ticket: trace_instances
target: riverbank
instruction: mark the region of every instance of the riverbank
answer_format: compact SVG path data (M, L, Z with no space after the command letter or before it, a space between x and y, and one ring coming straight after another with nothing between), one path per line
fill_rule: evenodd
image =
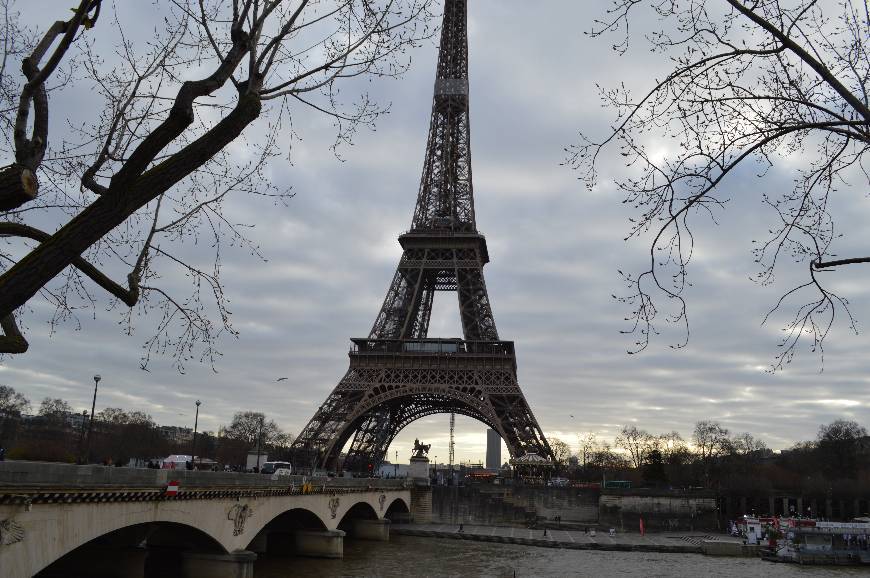
M676 578L763 576L767 578L847 578L867 578L866 569L842 567L826 568L767 563L756 557L719 557L696 554L676 554L641 552L617 552L563 549L456 539L450 540L426 538L394 534L389 542L378 542L346 539L344 559L328 559L262 554L255 564L254 578L346 578L350 576L365 578L465 578L471 576L478 578L598 578L603 576L647 578L653 576Z
M659 534L647 534L643 536L638 534L618 533L612 536L605 532L598 532L594 535L579 530L551 528L535 530L515 527L463 525L461 532L458 525L430 524L392 524L391 532L400 535L459 540L465 540L534 546L538 547L583 550L646 552L667 553L684 553L700 554L704 553L704 543L711 541L740 544L727 536L716 536L699 533Z

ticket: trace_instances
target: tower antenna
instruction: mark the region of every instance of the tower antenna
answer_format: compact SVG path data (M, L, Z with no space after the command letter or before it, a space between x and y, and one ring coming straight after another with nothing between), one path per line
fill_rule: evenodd
M454 440L455 418L455 412L451 412L450 416L449 439L449 469L450 475L452 475L454 459Z

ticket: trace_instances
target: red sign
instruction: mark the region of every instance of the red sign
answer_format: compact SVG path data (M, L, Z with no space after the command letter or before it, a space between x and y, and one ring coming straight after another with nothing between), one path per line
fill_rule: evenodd
M174 480L169 482L165 490L165 496L175 496L178 492L179 486L179 482L176 480Z

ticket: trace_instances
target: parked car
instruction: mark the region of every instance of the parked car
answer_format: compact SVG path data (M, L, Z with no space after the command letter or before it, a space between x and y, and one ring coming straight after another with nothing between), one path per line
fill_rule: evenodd
M260 473L265 474L271 475L277 473L285 475L290 475L292 472L292 465L287 462L273 461L275 462L265 462L260 470ZM278 470L287 470L287 472L278 472Z

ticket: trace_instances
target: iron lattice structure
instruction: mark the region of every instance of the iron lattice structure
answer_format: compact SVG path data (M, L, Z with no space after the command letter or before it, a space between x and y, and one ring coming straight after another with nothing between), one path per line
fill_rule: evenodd
M552 459L550 448L519 387L513 341L500 341L484 280L483 267L489 260L486 241L476 228L473 196L470 143L467 22L467 0L446 0L440 45L429 134L422 177L411 229L398 238L404 252L380 311L367 338L352 338L349 370L292 445L296 467L338 469L340 453L353 435L342 469L359 472L381 464L389 446L400 430L418 418L437 413L457 413L473 417L499 432L513 458L532 453ZM456 291L464 339L439 339L427 338L435 291Z

